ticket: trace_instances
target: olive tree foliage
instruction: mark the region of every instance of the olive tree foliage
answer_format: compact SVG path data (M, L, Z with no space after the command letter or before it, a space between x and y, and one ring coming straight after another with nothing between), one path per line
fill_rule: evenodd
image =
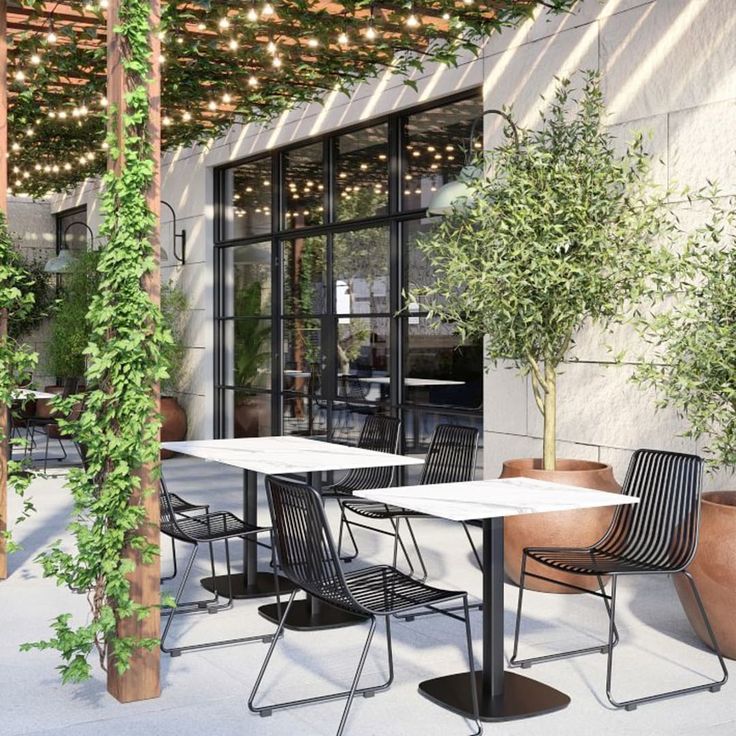
M586 72L581 90L575 90L568 79L560 80L537 129L518 129L518 148L509 127L505 142L477 163L489 175L470 181L470 196L459 201L432 232L418 240L418 246L434 268L435 282L413 294L435 321L452 323L463 340L484 337L489 364L511 359L522 375L530 375L535 401L544 419L544 469L555 469L555 451L558 372L582 326L589 323L605 328L629 318L630 312L660 291L672 264L667 243L677 226L666 204L666 194L651 181L651 158L640 133L619 153L613 135L604 127L605 109L597 73Z
M651 349L635 375L636 381L657 390L659 405L672 407L689 422L688 436L706 441L704 449L711 468L733 470L736 466L736 199L725 202L719 198L717 189L711 189L708 194L710 209L707 222L691 234L678 257L677 274L669 308L639 325Z

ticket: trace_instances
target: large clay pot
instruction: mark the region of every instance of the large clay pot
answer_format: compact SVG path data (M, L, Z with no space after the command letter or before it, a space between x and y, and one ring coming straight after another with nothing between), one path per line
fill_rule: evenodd
M736 490L704 493L701 508L701 523L698 549L695 557L688 569L695 580L722 653L732 659L736 658ZM688 581L681 574L674 577L676 589L691 625L699 637L709 647L713 648Z
M234 409L234 437L260 437L261 428L267 429L270 425L269 419L270 413L270 398L263 395L249 397L236 403Z
M49 403L52 399L36 399L36 417L48 419L52 416L52 411ZM44 392L61 395L63 392L63 386L53 385L44 386Z
M541 546L582 547L592 544L601 538L610 525L615 507L605 507L592 509L513 516L505 518L505 569L507 576L518 585L519 581L523 548ZM558 458L556 471L543 470L542 459L510 459L503 464L502 478L526 477L580 487L613 492L621 491L614 477L611 466L597 462ZM598 590L597 579L593 577L559 573L530 560L527 564L527 572L550 576L590 590ZM576 593L573 589L528 577L524 585L531 590L553 593Z
M181 441L185 439L187 434L187 417L185 411L175 397L161 397L160 411L163 417L160 436L162 442L173 441ZM176 454L169 450L161 449L161 459L173 457Z

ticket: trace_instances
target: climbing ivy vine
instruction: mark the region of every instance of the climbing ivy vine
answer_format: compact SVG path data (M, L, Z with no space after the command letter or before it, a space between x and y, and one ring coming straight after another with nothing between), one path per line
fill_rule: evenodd
M0 311L10 324L25 319L33 311L34 297L28 275L12 242L7 226L5 214L0 211ZM15 393L31 374L37 362L37 354L10 335L0 335L0 412L12 406ZM32 503L26 494L32 475L21 461L9 460L7 466L8 486L23 499L22 509L16 520L16 524L28 517L33 510ZM14 551L19 547L12 537L12 530L0 527L0 537L8 552ZM0 452L4 452L6 444L12 441L0 426ZM22 440L12 440L13 444L20 444Z
M109 661L121 674L129 668L131 656L140 648L150 649L158 645L158 639L119 636L119 622L130 617L146 617L151 611L132 599L128 575L136 565L124 552L127 548L137 551L143 564L150 564L158 554L158 547L149 543L142 532L146 514L141 502L141 470L158 464L160 422L152 387L166 376L163 354L172 341L163 324L160 310L146 291L145 282L155 267L150 236L155 226L155 217L147 205L146 193L154 181L154 156L147 129L149 113L148 83L151 69L150 4L142 0L122 0L118 28L125 68L132 83L127 89L122 150L113 132L107 134L112 157L121 163L118 171L110 170L104 178L103 206L105 217L101 233L108 239L98 262L99 288L87 316L92 336L87 350L86 393L57 402L61 412L69 411L76 401L84 401L79 420L64 423L86 452L86 468L71 471L68 482L74 501L74 517L69 528L76 542L72 551L57 544L40 556L45 574L78 592L86 592L92 614L81 624L69 612L57 616L52 623L53 638L30 644L26 648L55 649L62 655L61 674L63 682L82 681L91 675L90 655L97 651L103 670ZM111 107L109 120L115 120L117 111Z

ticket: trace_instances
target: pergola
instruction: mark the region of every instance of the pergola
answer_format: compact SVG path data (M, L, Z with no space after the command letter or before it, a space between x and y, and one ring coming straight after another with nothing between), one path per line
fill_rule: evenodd
M421 3L311 0L232 0L173 2L161 7L158 0L97 0L85 3L0 0L0 212L7 213L7 193L41 195L70 188L87 177L105 174L105 280L98 304L88 381L94 388L78 425L79 438L89 449L89 469L70 482L79 507L87 510L85 523L98 524L117 542L118 564L113 574L93 567L73 579L90 593L94 624L87 652L96 646L108 663L108 690L123 703L159 695L159 590L157 485L159 347L163 339L157 317L160 150L209 141L236 123L267 120L300 103L317 101L333 90L349 92L355 85L388 69L405 77L428 61L454 64L460 52L475 50L488 34L526 19L539 4L556 11L569 9L577 0L427 0ZM0 407L0 533L7 527L8 443L5 406ZM133 512L120 521L101 502L124 498ZM7 346L7 309L0 303L0 345ZM7 575L5 540L0 538L0 580ZM56 558L49 567L58 576L67 559ZM122 308L139 299L143 315ZM123 372L116 366L122 354L131 361ZM124 656L121 641L130 649Z

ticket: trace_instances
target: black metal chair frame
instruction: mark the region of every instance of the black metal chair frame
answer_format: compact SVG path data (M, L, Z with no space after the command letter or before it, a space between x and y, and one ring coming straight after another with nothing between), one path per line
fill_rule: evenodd
M697 456L663 451L640 449L632 457L621 493L639 497L640 504L617 507L609 529L599 541L587 548L526 548L523 552L511 666L527 668L535 664L597 652L607 655L606 695L613 707L634 710L638 705L705 690L716 692L727 682L728 672L695 581L686 569L694 557L698 541L703 460ZM615 620L618 578L635 575L667 575L682 574L688 580L723 674L721 680L642 697L618 701L612 694L613 652L620 639ZM548 581L602 598L609 621L607 644L519 660L518 653L524 589L527 577ZM583 587L527 570L528 558L551 569L561 572L597 577L599 591L591 591ZM611 592L606 594L602 575L611 576Z
M435 428L429 447L418 485L468 481L473 479L478 448L479 434L477 429L460 425L440 424ZM359 499L341 499L340 539L342 536L342 526L346 527L354 546L354 554L343 557L344 561L352 561L359 553L351 527L354 526L389 535L394 536L394 566L396 562L397 545L401 547L408 560L406 548L400 534L400 521L405 521L418 560L422 570L422 580L426 579L428 574L425 562L412 527L410 518L427 518L427 514ZM345 513L346 509L358 515L377 520L389 520L394 530L389 531L363 523L349 520ZM460 446L465 456L464 462L458 463L453 455L459 447L455 437L460 434L468 435L472 440ZM482 571L482 562L466 522L460 522L468 540L478 566ZM415 570L409 560L411 573Z
M267 477L266 483L273 524L277 566L283 574L297 586L330 605L369 618L369 630L349 689L324 695L256 706L255 699L287 619L297 591L292 593L247 702L249 709L263 717L271 716L274 711L301 705L347 699L336 736L343 734L355 695L369 697L391 686L394 676L390 617L396 613L423 607L429 602L443 602L461 598L463 603L470 682L477 728L473 736L481 734L467 593L436 589L414 579L389 566L374 566L347 573L343 571L322 503L321 495L308 485L281 478ZM358 686L379 616L385 618L387 642L388 676L385 682L368 688Z
M175 511L171 496L162 480L160 488L161 520L161 532L175 540L192 544L192 549L174 598L174 606L162 606L162 615L167 616L160 642L161 651L175 657L187 651L226 646L260 640L265 643L270 642L275 634L261 634L173 647L166 647L166 642L175 614L206 612L212 614L233 607L232 573L230 560L229 543L231 539L245 539L266 533L271 534L271 529L264 527L252 527L230 512L197 513L191 516ZM185 602L181 600L200 545L207 544L209 548L212 575L215 576L214 543L224 541L227 575L229 586L227 602L221 604L217 593L210 599ZM274 565L274 583L278 595L278 579ZM269 545L255 541L261 546Z

